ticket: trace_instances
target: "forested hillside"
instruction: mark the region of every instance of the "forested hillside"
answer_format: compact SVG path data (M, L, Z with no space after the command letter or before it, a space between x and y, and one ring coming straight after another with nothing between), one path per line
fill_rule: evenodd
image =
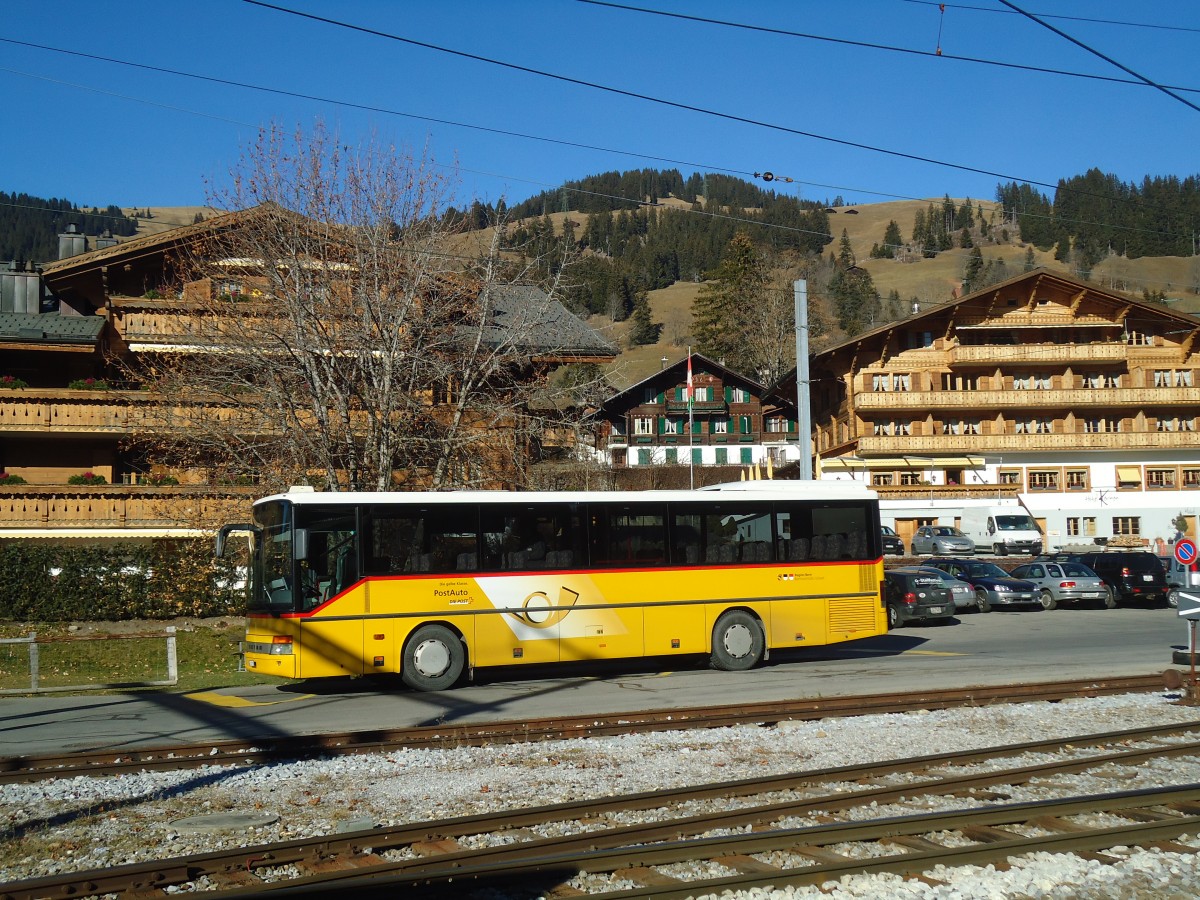
M0 260L15 260L27 262L43 263L55 260L58 254L58 234L74 223L81 233L91 236L102 235L106 230L115 236L131 236L137 232L138 220L125 215L119 207L110 205L103 209L96 208L82 209L72 202L64 199L45 199L22 193L13 194L0 192Z
M1200 286L1200 267L1194 258L1192 219L1200 219L1200 182L1195 178L1147 178L1138 186L1095 171L1060 181L1054 201L1027 185L997 184L994 200L943 199L848 206L838 198L823 204L798 200L735 177L643 169L629 172L609 172L570 182L509 208L480 205L450 214L470 230L505 221L504 246L548 283L554 281L571 307L611 335L644 370L690 345L764 381L789 364L784 336L771 331L782 318L790 321L791 283L798 276L808 281L810 334L815 349L1043 265L1141 297L1193 309Z

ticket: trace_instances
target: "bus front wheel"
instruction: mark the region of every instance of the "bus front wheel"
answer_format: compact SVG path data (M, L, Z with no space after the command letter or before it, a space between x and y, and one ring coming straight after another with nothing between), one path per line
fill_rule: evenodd
M711 664L713 668L726 671L736 671L750 669L762 661L765 645L765 638L760 624L754 616L742 610L733 610L721 615L714 628L712 642Z
M403 654L401 675L403 682L415 690L424 691L437 691L451 688L461 677L465 663L465 649L460 639L452 630L440 625L427 625L420 628L409 638Z

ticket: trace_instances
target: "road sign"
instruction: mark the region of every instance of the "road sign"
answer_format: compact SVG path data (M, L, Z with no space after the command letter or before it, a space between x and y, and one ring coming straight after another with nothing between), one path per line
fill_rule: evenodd
M1178 594L1178 616L1184 618L1191 620L1200 620L1200 594L1181 591Z
M1189 538L1181 538L1175 543L1174 550L1174 556L1177 562L1183 565L1191 565L1197 561L1197 545L1195 541Z

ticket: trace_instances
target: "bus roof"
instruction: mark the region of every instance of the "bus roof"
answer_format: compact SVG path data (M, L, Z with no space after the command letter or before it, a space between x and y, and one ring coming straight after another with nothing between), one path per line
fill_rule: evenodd
M440 504L473 503L553 503L679 501L714 501L714 494L741 495L743 499L766 500L806 499L820 502L843 500L877 500L877 493L860 483L782 480L736 482L709 486L695 490L585 491L459 491L429 492L420 491L368 492L319 492L307 487L293 487L286 493L261 498L256 504L285 500L297 505L390 504L403 503Z

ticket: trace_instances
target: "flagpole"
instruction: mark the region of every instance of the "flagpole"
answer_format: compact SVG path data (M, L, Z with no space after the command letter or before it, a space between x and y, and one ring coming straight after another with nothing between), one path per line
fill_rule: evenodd
M689 452L689 480L691 489L694 489L694 418L693 397L694 393L691 354L691 348L689 344L688 351L686 396L687 394L688 412Z

